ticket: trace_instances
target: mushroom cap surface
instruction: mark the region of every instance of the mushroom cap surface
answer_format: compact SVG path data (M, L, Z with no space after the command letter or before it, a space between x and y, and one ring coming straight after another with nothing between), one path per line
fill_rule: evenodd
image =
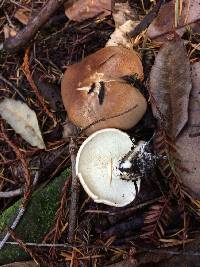
M76 160L76 172L83 187L89 196L97 203L103 203L112 206L121 207L131 203L135 199L136 193L134 182L121 179L120 172L117 168L120 160L125 155L131 150L133 144L129 136L125 133L117 129L112 129L103 129L96 132L89 136L82 144L78 152ZM138 192L140 187L140 180L137 181Z
M143 70L141 61L137 53L126 48L120 47L106 47L85 58L80 62L72 65L68 67L64 74L61 85L61 91L63 102L69 118L75 125L81 128L84 128L95 122L86 132L88 134L103 128L114 127L112 128L128 129L134 126L142 117L146 110L147 104L145 99L141 93L134 87L122 79L123 76L132 75L136 74L139 79L143 79ZM103 89L103 94L102 103L100 103L99 96ZM103 83L103 88L98 88ZM93 85L93 91L90 89ZM96 122L100 120L97 124Z

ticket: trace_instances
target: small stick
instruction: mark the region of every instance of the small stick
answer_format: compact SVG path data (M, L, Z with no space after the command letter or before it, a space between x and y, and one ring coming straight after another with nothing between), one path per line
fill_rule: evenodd
M66 0L49 0L41 9L36 16L30 19L28 23L22 30L18 32L16 36L6 39L4 43L4 49L11 52L15 52L24 47L33 39L39 30L48 20L55 12Z
M9 198L18 196L24 193L24 188L22 187L23 188L19 188L15 190L3 192L0 192L0 198ZM38 172L37 172L34 179L32 186L34 187L37 183L39 175Z
M76 174L75 166L76 160L76 147L75 143L72 138L69 145L69 147L71 158L72 177L71 194L71 201L69 215L69 222L68 239L69 243L72 243L74 239L75 233L76 223L77 219L78 203L80 187L78 178Z
M26 209L26 207L23 203L23 201L21 205L21 206L18 211L17 215L14 221L10 227L11 230L14 231L22 217L23 216ZM8 231L4 237L3 240L0 241L0 250L2 249L7 241L11 235L12 234ZM38 171L35 175L34 179L33 184L36 184L38 179Z
M26 99L25 98L21 93L15 85L14 87L14 84L9 81L0 73L0 80L1 80L9 86L21 97L24 102L26 102Z
M13 223L10 228L13 230L15 229L23 215L25 211L25 209L22 205L19 209L18 213ZM4 245L11 235L10 232L7 232L3 239L2 241L1 239L0 246L0 250L2 249Z
M157 15L159 11L162 4L163 4L164 0L160 0L153 8L144 18L134 29L133 31L129 33L129 35L131 38L135 37L147 28L151 23Z

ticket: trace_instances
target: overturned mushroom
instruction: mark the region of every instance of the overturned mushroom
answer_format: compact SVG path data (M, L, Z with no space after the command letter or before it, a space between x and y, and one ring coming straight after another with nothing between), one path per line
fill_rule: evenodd
M131 167L130 161L124 161L123 166L121 161L126 154L130 152L133 146L133 143L127 134L117 129L103 129L94 133L85 140L78 151L76 162L76 172L84 189L95 202L102 203L112 206L121 207L127 205L135 199L137 191L139 191L140 185L140 179L135 179L135 184L132 179L127 179L127 174L124 178L124 172L120 171L120 165L125 169L128 174L127 169Z
M84 128L91 124L91 126L87 129L86 134L90 134L100 129L112 127L115 128L128 129L134 126L142 117L146 110L147 104L145 99L141 93L133 86L123 79L124 76L135 76L139 79L143 79L143 70L141 61L137 53L129 49L121 47L106 47L87 57L79 63L69 66L66 71L62 80L61 91L64 105L67 111L70 120L77 126L81 128Z

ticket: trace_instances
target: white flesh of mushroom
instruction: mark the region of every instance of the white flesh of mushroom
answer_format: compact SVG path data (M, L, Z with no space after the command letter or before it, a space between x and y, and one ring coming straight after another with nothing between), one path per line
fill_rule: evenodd
M102 203L112 206L121 207L130 203L136 198L136 191L134 183L131 181L121 180L121 173L119 169L119 161L130 151L133 146L133 144L129 136L125 133L117 129L109 129L104 129L96 132L87 138L81 146L78 152L76 162L76 172L83 187L90 197L94 199L95 202ZM140 179L136 182L139 191L140 185ZM130 163L126 162L127 166L130 166Z

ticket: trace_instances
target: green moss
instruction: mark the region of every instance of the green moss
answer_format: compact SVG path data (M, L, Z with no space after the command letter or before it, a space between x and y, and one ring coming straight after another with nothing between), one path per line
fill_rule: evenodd
M58 177L53 180L46 188L37 190L33 195L22 219L18 225L15 231L16 235L21 239L26 242L34 242L36 243L41 242L44 236L52 225L54 221L55 214L57 209L60 198L63 185L69 172L70 171L66 170ZM0 252L0 264L3 264L14 261L25 260L27 259L27 255L18 247L9 245L5 245L5 247ZM9 208L1 215L0 222L0 230L2 231L6 225L10 224L13 218L13 213L15 217L19 207L21 200L18 200L14 205Z
M20 200L16 202L13 206L10 207L1 214L0 221L0 232L2 232L6 226L7 224L8 226L10 222L14 215L18 209L20 205L21 201L21 198Z

